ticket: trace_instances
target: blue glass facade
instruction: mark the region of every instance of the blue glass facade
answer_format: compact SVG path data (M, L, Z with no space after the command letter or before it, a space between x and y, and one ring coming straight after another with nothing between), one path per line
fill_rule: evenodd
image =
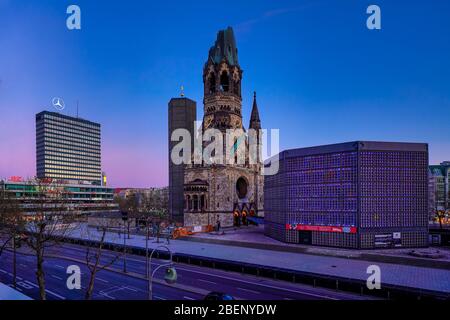
M404 246L426 246L428 237L427 220L428 183L427 179L428 151L427 144L373 142L352 142L340 144L283 151L279 159L280 170L277 175L265 177L265 231L267 235L282 241L289 242L353 248L393 247Z

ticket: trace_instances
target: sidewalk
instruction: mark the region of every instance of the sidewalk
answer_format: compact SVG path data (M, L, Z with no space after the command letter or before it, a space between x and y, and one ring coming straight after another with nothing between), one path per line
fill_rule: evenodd
M273 268L282 268L302 272L366 281L368 277L367 266L374 264L379 266L381 270L381 283L398 286L424 290L436 291L450 295L450 270L439 269L406 265L361 260L339 256L335 257L320 255L260 249L211 243L196 242L181 240L171 240L169 246L164 239L158 244L153 240L149 240L149 247L153 249L159 245L166 245L175 253L232 261L250 264L256 264ZM72 232L71 238L98 240L100 235L95 229L84 227ZM136 247L145 248L145 236L131 235L131 239L126 239L127 245ZM108 233L106 238L108 243L123 244L123 238L119 238L118 233Z
M225 229L224 232L201 233L191 236L183 238L180 240L219 244L260 249L289 252L357 259L369 261L374 261L410 265L433 268L450 269L450 248L445 248L441 247L437 248L425 248L415 249L418 252L424 251L434 253L439 250L439 257L432 259L413 256L409 253L414 249L408 248L359 250L336 248L312 246L296 244L283 243L264 235L264 231L262 226L248 226L250 227L232 228Z

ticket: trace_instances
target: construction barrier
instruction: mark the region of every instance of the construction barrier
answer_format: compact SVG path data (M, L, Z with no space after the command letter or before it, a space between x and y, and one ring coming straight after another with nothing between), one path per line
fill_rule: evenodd
M202 226L194 226L180 227L175 229L172 234L173 239L177 239L178 238L187 236L192 235L197 233L212 232L214 229L212 225L206 225Z

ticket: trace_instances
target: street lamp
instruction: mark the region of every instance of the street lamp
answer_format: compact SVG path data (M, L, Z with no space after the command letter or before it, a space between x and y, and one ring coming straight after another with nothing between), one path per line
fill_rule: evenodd
M127 271L126 265L126 261L127 257L126 256L127 252L126 245L126 225L125 225L128 219L128 213L126 212L122 212L123 230L123 247L124 253L123 251L124 256L123 261L123 272L126 273Z
M174 284L177 279L177 274L176 270L173 265L172 256L172 252L167 246L161 245L153 249L150 255L149 261L147 266L147 270L148 288L148 300L152 300L152 286L153 278L157 270L163 267L167 267L166 272L164 279L168 284ZM166 249L169 253L170 257L167 263L162 264L157 267L152 272L152 267L151 262L153 255L157 249L161 248Z

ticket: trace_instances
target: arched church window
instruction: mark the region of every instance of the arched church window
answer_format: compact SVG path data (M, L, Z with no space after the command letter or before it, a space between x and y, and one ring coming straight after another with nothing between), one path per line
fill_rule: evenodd
M223 71L220 78L220 86L222 91L224 92L228 92L229 90L229 77L227 71Z
M200 202L200 206L201 210L204 210L205 208L205 195L201 195Z
M199 196L195 195L193 197L193 207L194 211L197 211L198 209L198 197Z
M213 74L212 72L209 76L209 92L210 94L215 92L216 90L216 80L214 72Z
M236 95L240 96L240 90L241 84L240 80L238 80L234 82L233 90Z

